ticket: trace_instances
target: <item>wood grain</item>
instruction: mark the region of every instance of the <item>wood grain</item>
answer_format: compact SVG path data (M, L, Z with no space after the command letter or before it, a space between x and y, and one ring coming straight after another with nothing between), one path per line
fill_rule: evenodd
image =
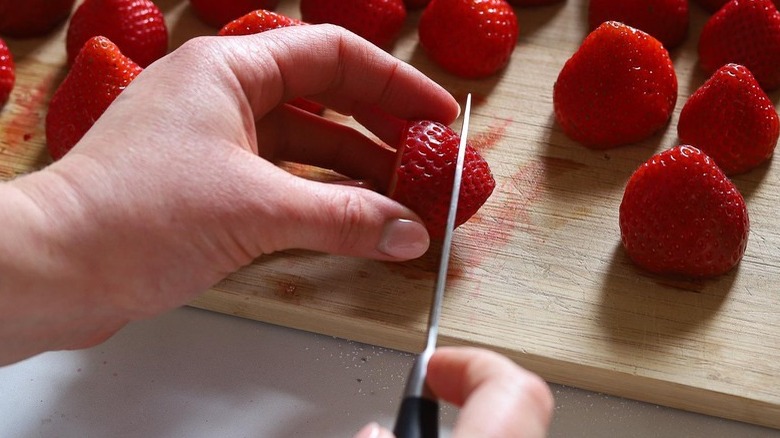
M430 63L415 41L418 13L411 14L402 36L392 53L416 66L461 99L469 91L476 95L472 121L473 141L490 163L497 179L497 190L477 216L456 231L441 331L442 344L483 346L499 350L551 381L780 429L780 299L780 225L776 219L780 174L776 160L734 180L747 200L752 229L745 257L736 270L714 280L695 282L673 281L643 273L631 265L619 245L618 208L627 178L646 158L676 144L676 120L687 96L707 78L696 65L696 41L707 14L692 4L690 32L686 45L671 52L679 79L679 100L671 122L662 132L639 144L600 152L587 150L568 139L553 121L551 91L560 68L586 35L586 0L570 0L554 6L517 10L522 32L509 67L496 76L480 81L461 80L445 73ZM421 349L438 254L433 250L421 259L405 263L388 263L292 251L262 258L226 279L191 304L201 308L408 351ZM65 73L63 30L46 39L9 41L18 63L18 83L9 104L0 112L0 178L7 179L48 165L42 122L49 97ZM174 48L192 36L214 34L214 30L200 24L183 0L158 0L166 15ZM283 2L280 11L299 17L296 1ZM778 103L778 92L769 96Z

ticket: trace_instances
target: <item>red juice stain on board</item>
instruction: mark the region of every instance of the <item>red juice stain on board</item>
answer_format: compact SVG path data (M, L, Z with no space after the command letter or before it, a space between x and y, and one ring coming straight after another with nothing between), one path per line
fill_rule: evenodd
M510 120L502 120L495 124L496 125L489 126L487 130L483 132L479 132L469 139L468 143L475 149L482 154L494 148L504 137L506 130L512 121Z
M52 85L57 73L49 73L43 80L33 87L27 89L21 88L16 91L17 97L14 103L17 108L17 110L13 116L7 123L3 132L3 142L7 146L11 147L19 145L24 141L28 141L32 138L32 134L43 120L45 113L44 103L48 98L50 94Z

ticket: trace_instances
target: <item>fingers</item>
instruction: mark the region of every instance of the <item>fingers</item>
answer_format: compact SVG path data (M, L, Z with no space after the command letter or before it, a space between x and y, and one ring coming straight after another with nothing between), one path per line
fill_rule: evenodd
M395 152L367 137L354 129L288 105L282 105L257 122L259 155L271 161L287 161L311 165L332 170L353 179L371 181L373 186L382 193L386 193L395 162Z
M433 354L428 367L427 382L436 396L462 408L453 433L453 437L504 437L508 436L527 437L544 437L548 428L554 401L549 389L539 377L521 368L504 356L485 350L473 348L440 348Z
M384 260L406 260L419 257L428 249L429 237L419 218L411 210L384 196L362 188L322 183L303 179L278 171L284 175L275 175L280 189L276 199L272 201L274 216L281 218L275 230L277 245L273 250L300 248L336 254L363 257ZM259 209L269 208L266 201Z
M353 34L332 25L314 25L279 29L261 34L236 37L221 37L230 47L231 56L226 59L242 86L256 115L263 115L282 102L300 96L312 98L343 114L352 114L357 107L374 105L389 114L402 119L429 119L449 124L458 116L458 106L454 98L441 87L414 68Z

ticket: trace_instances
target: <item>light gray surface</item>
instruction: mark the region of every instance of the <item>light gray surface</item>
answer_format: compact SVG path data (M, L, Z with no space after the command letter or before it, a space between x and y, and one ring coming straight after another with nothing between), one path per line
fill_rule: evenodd
M0 437L349 437L371 420L391 427L412 356L394 351L184 307L154 320L135 322L104 344L84 351L46 353L0 370ZM743 424L553 385L557 405L550 437L777 437L780 432ZM448 429L458 414L453 407L444 408L441 421Z

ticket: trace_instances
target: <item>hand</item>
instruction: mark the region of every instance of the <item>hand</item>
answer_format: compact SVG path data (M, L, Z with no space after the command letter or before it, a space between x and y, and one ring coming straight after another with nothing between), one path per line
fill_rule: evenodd
M415 213L384 196L361 188L315 182L296 177L274 165L279 160L296 161L333 169L354 178L371 180L380 189L387 186L394 162L394 152L354 130L282 103L302 95L352 117L390 145L398 137L403 119L428 119L451 123L458 115L458 105L447 92L413 68L338 27L323 25L295 27L245 37L209 37L193 39L140 74L66 157L42 170L0 186L0 253L19 255L0 260L0 346L0 364L46 350L84 347L100 342L128 321L149 317L183 304L256 257L284 249L296 248L388 260L404 260L422 255L428 247L428 235Z
M553 407L553 399L549 389L542 379L517 365L502 355L483 349L459 347L444 347L438 349L431 358L428 366L427 383L437 397L461 408L453 433L453 438L474 437L509 437L540 438L546 436ZM392 438L393 433L374 424L370 424L358 433L354 438Z

